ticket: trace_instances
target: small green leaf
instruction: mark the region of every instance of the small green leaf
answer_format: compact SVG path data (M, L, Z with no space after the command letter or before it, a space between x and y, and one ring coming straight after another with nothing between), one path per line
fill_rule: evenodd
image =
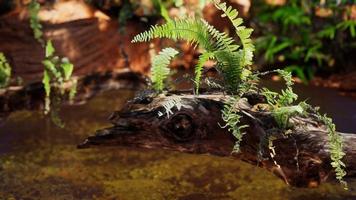
M62 59L61 67L63 70L64 80L69 80L72 74L74 67L75 66L66 59Z
M54 47L51 41L52 40L48 40L46 46L45 54L46 58L53 56L53 55L55 51Z
M4 54L0 52L0 88L5 87L9 84L10 79L11 75L11 68L6 59Z
M43 77L42 82L43 83L46 95L48 98L50 95L51 88L50 83L50 76L47 71L46 69L44 72L44 73Z

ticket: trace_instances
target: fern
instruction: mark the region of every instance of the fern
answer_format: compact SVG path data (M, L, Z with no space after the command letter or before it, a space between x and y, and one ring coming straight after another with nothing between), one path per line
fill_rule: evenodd
M186 40L191 43L195 43L201 45L205 49L212 50L212 46L210 40L209 34L201 20L193 19L181 19L173 21L175 20L170 21L165 24L152 26L149 30L139 34L135 36L131 42L135 43L136 42L145 42L151 40L155 38L168 38L174 40Z
M240 52L220 51L216 51L215 54L216 57L218 62L218 68L222 73L222 75L227 86L226 86L228 91L234 94L238 92L241 81L241 77L243 69L243 65L241 63L241 58L242 56Z
M253 73L248 66L252 65L253 55L255 48L250 38L252 33L252 29L242 26L243 20L238 17L238 11L229 6L219 0L211 0L217 8L223 12L222 17L227 17L234 26L237 36L240 40L241 46L237 45L234 40L225 33L220 32L204 20L199 20L192 18L176 20L167 20L168 22L162 25L152 26L149 30L139 34L133 38L132 42L145 42L157 38L166 38L174 40L185 40L204 49L195 68L195 76L194 80L196 87L196 93L198 93L202 77L202 73L204 64L207 60L212 59L217 61L217 68L221 73L226 86L224 88L235 96L226 102L222 111L222 119L226 123L222 128L227 128L233 134L236 139L236 143L233 151L238 152L240 148L240 143L244 134L243 129L247 127L240 122L241 117L239 108L237 105L242 95L251 91L260 92L265 96L271 112L280 129L284 129L288 132L290 118L297 115L306 115L308 107L306 103L302 102L296 105L292 104L297 100L298 96L294 93L292 88L293 84L291 73L283 70L275 70L285 81L287 87L279 93L271 91L266 88L259 90L257 86L259 79L259 75L271 73ZM335 133L335 126L330 119L325 116L318 114L318 118L328 127L331 153L332 165L335 169L337 178L343 183L342 178L345 174L344 165L340 160L344 155L342 151L342 143L339 136ZM165 56L165 57L154 61L153 64L158 69L152 69L154 88L160 92L163 88L163 80L168 76L169 70L167 67L172 56ZM172 109L176 106L178 110L184 105L181 98L175 96L171 96L164 100L163 105L165 112L168 118L173 113ZM269 139L269 146L272 153L271 157L273 158L275 154L273 147L272 135ZM158 112L159 116L163 116L163 112Z
M214 58L214 54L210 52L204 52L204 53L200 55L198 62L198 63L195 68L195 76L194 81L196 85L196 94L200 93L199 92L200 83L202 75L202 71L204 66L204 63L208 61L209 59Z
M222 11L223 12L222 17L227 17L231 22L235 29L236 33L240 40L243 47L242 52L243 52L243 56L242 65L244 66L251 65L252 63L253 56L253 52L255 48L250 37L253 31L253 29L242 26L240 25L243 23L243 19L238 17L238 11L230 6L227 6L225 2L223 3L222 4L220 0L212 0L214 4L217 9Z
M336 129L335 125L332 121L332 119L328 117L317 112L318 119L322 121L325 124L328 131L330 155L332 161L331 164L335 171L337 180L347 189L347 184L343 179L343 178L346 174L345 168L346 168L345 164L342 162L342 158L346 155L343 151L343 143L341 137L336 133Z
M172 110L175 106L179 111L183 106L184 108L184 105L181 97L174 95L172 96L168 96L163 102L162 100L162 105L165 111L165 113L167 116L168 119L170 115L174 113L173 112ZM158 114L159 118L160 117L164 115L163 113L159 111Z
M233 152L237 152L236 153L240 151L240 143L245 132L241 130L249 126L247 125L240 125L240 118L242 117L239 113L239 111L236 105L240 99L235 97L231 97L224 105L224 107L222 111L222 118L225 123L227 123L221 128L228 128L228 131L230 131L236 139L235 146L234 144Z
M5 55L1 52L0 53L0 88L6 87L9 84L11 75L11 68L9 64L6 59Z
M72 63L71 64L67 58L60 59L58 56L55 56L55 48L50 40L46 42L45 53L45 58L42 62L44 66L44 72L42 82L44 86L45 94L45 109L44 111L47 115L51 110L51 108L55 108L51 114L52 121L58 126L63 127L61 121L57 115L58 111L58 107L60 106L60 97L56 96L51 97L52 86L59 90L60 94L62 95L64 94L64 90L63 86L65 81L70 81L71 77L74 67ZM76 90L76 81L74 80L73 86L70 90L69 94L69 98L73 100ZM55 101L51 103L51 99L54 99Z
M303 114L305 110L302 104L303 102L297 105L292 105L298 97L298 95L294 93L292 88L293 82L291 73L284 70L275 70L270 72L276 72L285 80L287 88L281 91L281 93L273 92L266 88L262 88L262 94L265 96L268 103L272 108L273 110L271 111L279 127L284 129L288 128L289 124L289 119L293 116L300 114Z
M236 51L240 46L236 44L235 43L234 39L230 37L225 33L219 32L215 27L211 25L206 21L202 19L201 20L205 26L206 29L209 34L210 34L211 40L210 42L213 44L213 49L214 51L225 50L232 52Z
M222 33L217 30L207 22L203 20L191 19L180 19L182 20L170 21L165 24L153 26L149 30L144 32L137 35L133 38L132 42L143 42L151 40L155 38L167 38L175 40L185 39L189 42L200 46L208 52L210 52L202 56L200 61L196 67L196 78L195 76L196 91L198 91L200 85L201 75L202 66L207 59L215 57L215 53L222 55L218 52L221 51L235 52L239 47L238 45L234 44L234 40L227 35L226 33ZM231 63L224 58L219 59L226 61L224 64ZM226 69L232 69L230 67ZM236 71L230 71L231 73Z
M235 44L233 46L233 39L227 36L227 34L218 32L215 28L209 25L206 21L192 18L187 19L182 19L169 21L165 24L152 26L149 30L139 34L135 36L131 42L135 43L138 42L146 42L151 40L155 38L166 38L174 40L185 40L189 42L200 46L207 51L212 52L212 51L226 48L231 49L237 49Z
M299 105L294 105L296 106L289 106L275 107L272 112L272 114L275 119L277 123L280 128L287 129L289 126L289 120L292 116L299 115L297 114L302 115L304 112L303 106Z
M30 19L30 26L33 31L34 37L37 40L41 43L43 43L43 39L42 38L43 34L42 30L42 26L40 23L38 15L40 9L40 5L36 0L32 0L28 6L29 15Z
M168 66L170 62L171 59L178 54L178 53L179 52L172 48L165 48L157 55L153 58L152 63L151 74L151 78L153 85L154 89L157 91L162 91L164 87L163 83L169 74L170 71Z

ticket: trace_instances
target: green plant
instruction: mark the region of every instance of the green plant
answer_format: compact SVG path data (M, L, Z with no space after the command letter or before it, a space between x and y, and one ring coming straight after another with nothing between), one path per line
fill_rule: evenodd
M169 21L162 25L157 25L152 27L148 30L135 36L131 42L144 42L156 38L167 38L175 40L183 39L193 44L197 45L204 50L195 69L195 77L196 91L198 92L201 79L201 74L203 63L209 59L217 60L218 65L218 69L223 75L228 90L232 93L237 93L238 91L239 83L246 77L242 76L249 73L243 73L252 62L253 46L249 37L251 34L252 30L240 25L242 24L242 19L237 17L237 11L232 9L219 1L214 1L215 5L224 12L223 16L230 19L236 29L236 35L241 39L242 48L236 44L234 40L225 33L220 32L203 19L182 19Z
M271 108L271 111L279 127L284 129L288 128L289 124L289 119L293 116L297 115L301 115L304 113L304 109L303 102L297 105L292 104L297 100L298 96L294 93L292 88L293 82L291 73L283 70L275 70L271 72L278 72L281 77L285 80L287 88L282 90L280 93L273 92L266 88L262 88L262 93L266 98L267 101Z
M349 15L347 11L351 5L346 1L339 1L339 3L334 3L337 1L328 1L321 5L321 1L289 0L285 4L280 6L270 5L263 1L257 1L253 3L252 14L256 16L255 24L258 31L259 29L259 37L255 40L257 51L260 55L264 55L264 59L267 65L273 63L274 65L292 72L297 76L305 83L312 79L315 73L319 71L324 71L324 72L341 70L343 66L345 70L348 66L352 66L349 56L354 50L356 44L354 39L356 36L355 29L356 21L345 16ZM320 16L317 12L322 9L327 10L331 14L324 16Z
M70 63L66 57L61 59L57 56L55 56L55 50L51 41L50 40L46 42L45 53L45 58L42 62L44 66L44 75L42 81L44 87L46 96L45 101L45 114L51 111L51 103L51 92L54 88L59 90L59 94L62 95L65 93L64 82L70 80L73 70L73 64ZM73 84L69 94L70 98L74 97L76 84ZM62 126L58 119L54 121L58 125Z
M221 128L228 128L228 129L233 135L236 139L235 146L234 144L233 152L239 153L240 149L240 143L242 140L244 134L243 129L248 127L248 125L240 125L240 118L242 117L239 110L238 110L236 105L238 102L240 98L238 97L231 97L224 105L224 107L222 111L222 118L225 123L227 123Z
M39 20L38 14L40 10L40 4L36 1L38 0L32 0L28 6L29 15L30 19L30 27L32 28L34 36L34 38L40 42L41 43L43 43L43 39L42 38L43 34L42 30L42 26Z
M71 77L74 67L72 63L66 58L60 58L57 56L55 56L55 49L51 41L52 40L48 40L44 47L44 41L43 37L42 26L39 20L38 15L40 8L40 4L36 0L32 0L28 6L28 8L30 15L30 26L32 29L34 34L34 38L45 48L45 58L42 62L44 68L43 77L42 81L45 92L45 102L44 113L46 114L50 113L53 122L60 127L63 127L64 125L59 117L58 113L61 105L62 98L65 94L65 82L71 81L72 85L68 93L69 100L72 101L76 93L77 83L75 79L71 79Z
M162 91L164 87L163 83L169 74L170 70L168 66L170 62L171 59L178 54L178 53L179 52L172 48L164 48L159 54L154 57L152 61L151 76L151 80L153 84L153 88L157 91Z
M11 75L11 68L9 64L6 59L5 55L1 52L0 53L0 88L2 88L6 87L9 83Z
M319 119L320 120L326 125L328 132L331 160L332 160L331 164L333 168L334 168L336 173L336 177L340 182L342 184L347 188L347 184L343 179L343 178L346 174L345 168L346 168L345 164L340 160L346 155L343 151L343 143L341 137L336 133L336 129L335 124L331 121L333 120L325 115L321 115L318 111L317 115Z
M266 99L271 112L280 129L285 131L287 138L290 127L289 121L291 117L301 115L308 115L309 106L304 102L295 105L298 96L293 92L292 88L293 82L291 73L283 70L275 70L270 72L260 73L252 72L249 67L252 63L254 47L250 38L252 30L241 25L243 20L237 17L238 15L237 11L231 7L217 0L212 0L216 7L223 12L222 17L226 17L230 20L234 27L236 32L236 36L240 39L241 45L236 44L235 40L226 34L217 30L206 21L192 18L167 21L165 24L152 26L149 30L137 35L133 38L132 42L143 42L151 40L155 38L167 38L175 40L186 40L192 44L200 47L203 51L199 58L198 63L195 68L195 76L194 80L196 92L198 95L202 73L204 63L208 60L215 60L217 64L216 68L222 76L224 83L225 90L229 92L232 96L225 104L222 113L222 119L226 124L222 128L227 128L235 136L236 140L233 151L238 152L244 134L243 129L248 127L240 122L241 117L244 111L239 109L239 103L245 93L250 92L261 93ZM339 138L335 131L335 125L330 121L320 117L320 119L328 128L331 152L332 165L335 169L339 180L345 175L344 166L341 160L344 154L342 150ZM257 87L259 76L274 72L279 74L284 78L287 88L283 90L279 93L271 91L266 88L260 89ZM165 102L165 108L167 115L172 114L171 108L177 106L178 110L184 105L180 100L174 99ZM163 86L163 81L168 74L168 69L160 67L164 75L159 77L159 84L153 87L157 90L162 91ZM168 60L166 55L166 59L160 60L156 59L154 65L168 66ZM273 135L266 135L270 150L274 151L273 146ZM290 17L286 24L290 24L297 23L295 18ZM275 51L286 48L286 44L279 47ZM274 159L275 152L272 152L272 159ZM303 23L309 23L305 19Z
M163 18L167 21L171 21L171 18L169 16L168 11L165 5L163 4L162 0L152 0L152 2L155 8Z

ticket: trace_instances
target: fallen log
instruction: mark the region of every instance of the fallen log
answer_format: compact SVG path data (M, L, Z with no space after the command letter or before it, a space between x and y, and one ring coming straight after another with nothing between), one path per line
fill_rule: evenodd
M240 111L241 117L241 125L249 125L243 130L246 132L240 145L240 153L232 152L236 139L226 128L220 128L224 123L221 116L221 111L225 102L229 99L229 96L218 93L206 93L198 96L180 92L176 92L165 95L153 96L152 93L146 91L127 104L123 110L114 112L110 118L113 126L102 130L98 130L96 134L87 138L82 144L78 145L79 149L98 146L110 146L114 145L152 149L164 149L199 154L204 153L222 156L231 156L264 168L274 173L288 184L299 187L314 187L325 181L333 179L334 175L331 164L329 147L326 126L311 115L304 117L292 117L289 121L292 125L292 129L286 130L279 128L271 112L257 109L265 101L259 94L248 94L235 105ZM346 164L347 178L354 177L356 170L356 135L352 134L339 133L343 139L346 155L343 160ZM268 136L273 136L273 151L268 143Z

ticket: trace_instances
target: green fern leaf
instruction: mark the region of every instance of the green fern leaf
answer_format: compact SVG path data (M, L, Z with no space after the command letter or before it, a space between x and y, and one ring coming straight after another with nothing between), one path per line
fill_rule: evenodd
M42 30L42 26L40 23L38 16L38 14L40 10L40 5L36 0L32 0L28 6L30 21L30 26L33 31L34 36L36 40L37 40L41 43L43 42L42 38L41 38L43 34Z
M199 92L200 83L202 75L202 73L204 65L205 62L212 58L214 58L214 54L211 52L205 52L199 56L198 64L196 65L195 70L195 76L194 80L196 87L196 94L200 93Z
M240 25L243 23L243 19L238 17L238 11L230 6L226 6L225 2L223 3L222 4L220 0L212 0L214 4L217 9L222 11L223 12L222 17L227 17L232 23L236 31L237 36L240 38L243 49L242 48L243 54L243 63L241 63L245 66L252 65L253 53L255 49L255 48L250 37L252 33L253 29L242 26Z
M45 57L48 58L48 57L52 57L55 52L55 49L51 40L48 40L46 44L45 51Z
M139 34L135 36L131 42L135 43L136 42L145 42L151 40L155 38L168 38L174 40L185 40L191 43L195 43L201 45L204 49L208 50L212 50L212 47L209 35L204 24L203 24L201 20L193 19L182 19L178 20L173 20L166 23L162 25L158 25L152 26L149 30Z
M65 81L69 80L73 72L74 66L72 63L71 64L67 58L63 58L62 61L61 65L60 65L63 71L63 76L64 80L67 80Z
M199 45L207 51L211 52L217 50L223 50L227 49L231 51L235 51L238 47L237 45L233 44L234 40L227 35L226 33L222 33L217 30L207 22L203 20L191 19L182 19L178 20L173 20L166 23L167 24L152 26L149 30L135 36L131 42L135 43L138 42L145 42L151 40L155 38L166 38L174 40L185 40L193 44Z
M154 89L158 91L162 91L164 87L163 83L169 74L170 71L168 67L169 64L171 59L178 54L178 53L179 52L172 48L165 48L157 55L153 58L152 63L151 74L151 78L153 85Z
M216 41L210 41L214 43L213 48L215 51L222 50L227 50L232 52L236 51L239 47L239 45L236 45L234 40L225 33L220 32L213 26L209 24L209 23L202 19L202 21L210 35L211 39Z
M243 65L241 63L242 59L242 55L241 52L220 51L216 51L214 54L218 62L218 68L222 73L223 78L227 85L227 89L232 93L236 93L239 89L240 83L241 83L242 73L244 69Z
M241 130L249 126L247 125L241 125L240 122L241 114L239 113L239 109L235 106L239 101L240 99L235 97L231 97L224 105L224 109L222 111L222 117L223 121L227 124L221 128L228 128L228 131L232 132L233 136L237 139L236 140L233 150L233 152L239 153L240 149L240 144L245 133Z

